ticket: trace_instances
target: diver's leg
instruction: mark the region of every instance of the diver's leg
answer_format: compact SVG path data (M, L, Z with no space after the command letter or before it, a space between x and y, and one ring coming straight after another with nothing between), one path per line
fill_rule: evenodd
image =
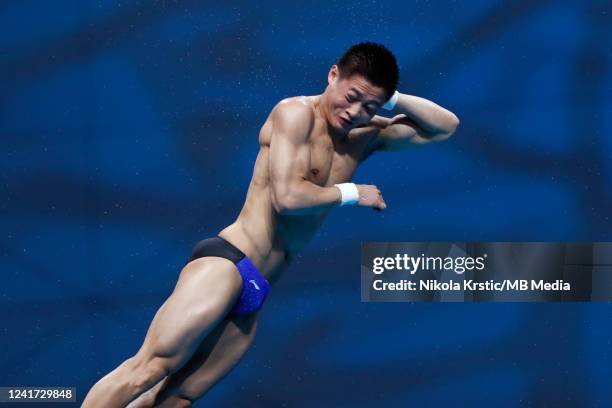
M167 378L156 397L154 407L189 407L195 400L200 398L231 370L239 361L250 347L254 339L259 311L257 312L226 319L217 326L205 340L189 362L178 371Z
M202 257L189 262L183 269L173 292L157 312L149 328L142 346L138 352L96 383L89 392L84 401L82 407L123 408L140 395L157 384L166 377L178 371L191 357L203 340L231 309L239 296L242 286L242 277L233 262L219 257Z
M156 385L145 392L126 406L126 408L150 408L154 406L156 396L167 381L169 377L165 377L160 381Z

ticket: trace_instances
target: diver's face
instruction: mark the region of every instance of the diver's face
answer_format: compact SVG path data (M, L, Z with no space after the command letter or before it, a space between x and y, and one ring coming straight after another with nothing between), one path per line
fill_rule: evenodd
M369 122L375 114L379 107L385 102L386 93L384 89L374 85L366 79L361 74L355 74L347 78L341 78L339 74L338 68L335 64L331 69L328 77L329 87L329 121L331 126L340 132L345 133L358 126Z

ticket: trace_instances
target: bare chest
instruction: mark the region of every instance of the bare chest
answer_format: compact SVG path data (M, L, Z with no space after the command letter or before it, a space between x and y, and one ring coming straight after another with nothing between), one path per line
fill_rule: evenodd
M346 182L350 180L357 166L357 156L356 146L350 145L334 146L332 142L328 140L314 140L309 143L310 147L309 155L310 157L310 166L307 178L309 181L320 186L330 186L337 183Z

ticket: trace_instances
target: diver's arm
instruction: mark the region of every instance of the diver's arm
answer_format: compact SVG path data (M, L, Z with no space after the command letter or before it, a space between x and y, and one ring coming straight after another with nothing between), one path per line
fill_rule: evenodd
M314 113L311 108L298 101L285 101L278 104L272 112L272 134L269 151L269 157L271 192L272 203L277 212L284 215L291 214L306 214L319 212L323 208L335 206L341 202L341 193L337 187L322 187L310 182L306 179L310 166L310 154L307 140L314 122Z
M425 131L431 138L435 137L437 141L450 137L455 131L459 124L459 120L455 114L431 101L420 97L400 93L397 102L394 108L394 112L398 114L403 114L421 129Z
M392 118L384 118L376 115L371 122L381 129L378 137L377 150L401 150L416 144L424 144L429 142L446 140L454 133L460 122L455 114L429 100L416 96L399 93L397 102L393 110L397 115Z

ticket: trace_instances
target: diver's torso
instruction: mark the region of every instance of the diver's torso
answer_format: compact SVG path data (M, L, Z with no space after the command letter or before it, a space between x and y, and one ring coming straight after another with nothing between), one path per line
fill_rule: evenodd
M269 116L261 129L259 136L260 149L255 162L252 179L249 186L245 203L236 221L218 234L242 250L260 270L266 279L274 281L290 262L292 257L312 238L331 209L322 210L314 214L302 215L280 215L274 209L271 198L271 186L268 157L272 131L271 120ZM344 142L334 142L327 132L324 120L317 117L308 140L308 148L299 154L310 154L310 170L306 180L323 187L328 187L336 184L350 181L369 139L374 135L374 129L365 127L351 130ZM318 96L297 97L311 106Z

